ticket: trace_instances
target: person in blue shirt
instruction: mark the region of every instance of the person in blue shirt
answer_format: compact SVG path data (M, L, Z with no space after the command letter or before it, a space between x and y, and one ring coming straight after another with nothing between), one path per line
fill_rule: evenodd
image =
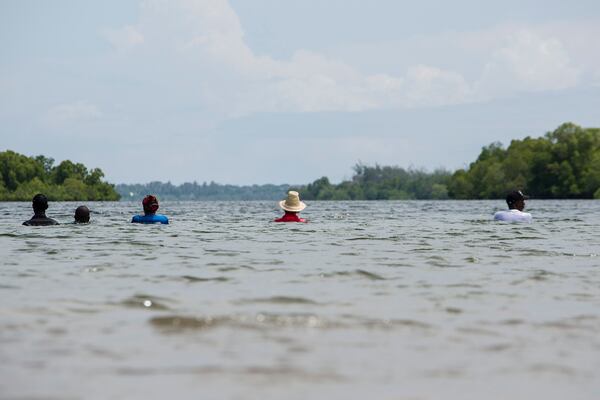
M152 195L148 195L143 199L142 203L144 211L144 215L135 215L132 219L132 223L152 224L157 223L164 224L168 224L169 222L168 218L164 215L159 214L155 214L159 207L158 201L156 197Z

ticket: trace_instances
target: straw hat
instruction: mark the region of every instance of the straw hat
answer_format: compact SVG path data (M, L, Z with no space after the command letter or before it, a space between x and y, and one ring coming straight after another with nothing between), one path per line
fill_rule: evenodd
M300 201L299 197L299 193L295 191L289 191L287 199L279 202L279 205L283 210L291 212L297 212L301 211L306 208L306 204Z

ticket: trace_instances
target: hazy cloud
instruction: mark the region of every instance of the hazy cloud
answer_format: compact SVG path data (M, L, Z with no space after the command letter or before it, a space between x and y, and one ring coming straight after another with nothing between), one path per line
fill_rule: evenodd
M467 101L470 90L464 78L456 71L446 71L438 67L418 65L408 70L404 76L381 74L366 75L345 62L308 50L298 48L288 60L280 60L267 56L255 54L245 41L241 23L235 12L226 0L197 1L189 0L167 1L153 0L143 2L142 15L138 24L111 31L120 33L109 38L118 49L128 44L144 42L144 51L130 56L159 59L159 53L174 58L161 62L165 68L175 73L177 68L195 68L203 93L199 96L204 106L228 116L238 116L256 112L360 111L379 108L433 106Z
M46 120L52 125L61 125L69 123L93 120L101 118L103 114L97 106L86 101L77 101L72 103L56 105L47 111Z
M144 37L137 29L129 25L119 29L106 29L103 33L106 38L113 46L113 47L119 51L123 51L131 48L144 42Z
M31 26L32 10L12 7L15 24L5 24L0 62L0 144L29 154L42 153L58 158L81 157L80 161L102 167L112 181L126 181L214 179L223 182L305 182L326 173L334 179L348 174L355 161L422 166L457 166L474 158L483 144L546 131L567 120L596 125L600 74L600 20L597 11L584 15L582 10L557 3L539 10L534 2L525 1L518 17L507 11L519 2L474 9L470 1L456 1L444 8L447 15L429 18L433 2L402 4L390 0L372 5L360 1L308 2L257 0L260 6L232 0L148 0L127 9L118 2L86 3L86 7L73 7L79 2L40 3L35 7L41 17ZM288 162L287 148L302 151L293 171L273 167Z
M490 97L497 93L506 94L506 92L556 90L570 88L578 84L582 70L576 67L562 42L554 37L543 37L533 31L522 30L507 36L503 46L494 51L491 61L485 65L482 79L479 83L479 90L482 97Z
M580 28L574 29L569 25L555 27L499 26L476 32L467 32L412 39L395 50L410 59L411 53L405 49L425 44L431 54L438 52L447 56L449 49L455 49L452 58L460 58L463 52L479 69L470 65L461 70L460 62L454 70L443 67L447 62L439 57L437 65L416 60L401 73L391 74L384 71L366 74L358 67L341 59L306 49L297 49L289 59L277 59L268 55L257 55L246 43L241 21L227 0L196 1L192 0L147 0L142 3L140 19L136 24L113 30L107 37L118 50L137 46L143 49L130 55L136 64L155 64L159 70L177 81L180 76L193 76L188 83L180 83L180 91L198 90L189 96L198 106L224 118L241 116L257 112L289 112L362 111L375 109L431 107L482 101L525 91L559 90L576 86L584 73L580 60L574 59L563 37L570 37L570 41L590 33ZM588 65L590 75L596 77L599 65Z

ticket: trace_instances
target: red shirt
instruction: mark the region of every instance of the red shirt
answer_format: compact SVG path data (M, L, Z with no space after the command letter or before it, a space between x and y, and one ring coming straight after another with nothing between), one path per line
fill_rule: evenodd
M299 217L297 213L295 212L288 212L286 211L284 215L280 218L273 221L276 222L298 222L305 223L308 222L304 219Z

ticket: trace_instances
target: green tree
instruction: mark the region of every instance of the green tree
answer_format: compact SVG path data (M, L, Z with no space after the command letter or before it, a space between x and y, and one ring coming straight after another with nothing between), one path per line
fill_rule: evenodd
M456 198L499 198L504 196L506 192L518 188L526 190L537 198L592 198L600 185L600 130L596 128L585 129L571 123L566 123L541 138L526 138L522 140L513 140L506 150L498 142L483 148L478 158L468 169L455 172L448 186L450 196Z
M55 167L53 159L41 155L34 157L29 157L10 151L0 152L0 200L22 200L29 201L36 193L45 193L50 200L118 200L120 196L116 191L114 186L102 181L104 174L100 169L96 168L90 171L82 164L65 160Z

